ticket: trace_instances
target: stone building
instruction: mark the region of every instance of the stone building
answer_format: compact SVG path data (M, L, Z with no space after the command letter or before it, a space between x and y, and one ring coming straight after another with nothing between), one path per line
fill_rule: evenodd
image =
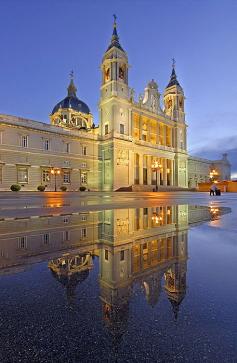
M213 160L213 161L206 159L190 156L188 158L188 188L196 188L198 185L198 183L203 183L216 180L222 181L231 179L231 166L227 158L227 154L225 153L220 160Z
M196 178L208 179L210 172L208 166L213 165L211 161L203 162L191 156L188 160L185 112L185 99L184 92L177 79L174 62L169 82L163 93L162 106L160 100L161 96L157 83L152 79L145 88L144 93L135 101L134 91L129 84L129 70L128 55L121 46L117 32L117 24L114 20L112 39L103 57L101 65L102 82L100 90L99 113L99 127L95 126L89 107L78 97L72 74L66 97L55 105L50 116L50 124L35 121L8 115L0 115L0 190L8 190L12 184L20 184L23 190L37 190L38 185L44 185L49 192L66 186L68 190L78 190L81 186L91 190L120 190L148 191L174 188L184 189L196 185ZM230 175L226 170L220 173L220 177ZM227 165L223 159L220 165L221 170Z

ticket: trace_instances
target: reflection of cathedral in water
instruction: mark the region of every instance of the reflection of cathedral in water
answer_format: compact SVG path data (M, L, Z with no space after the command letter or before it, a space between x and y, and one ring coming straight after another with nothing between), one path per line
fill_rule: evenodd
M78 213L44 218L9 221L0 221L0 274L14 272L36 262L48 260L48 266L54 277L64 286L66 295L70 306L75 302L80 283L86 280L93 266L93 256L99 256L99 274L100 296L104 322L113 336L117 339L123 334L126 329L129 315L129 306L135 286L139 286L144 293L144 298L153 309L158 304L160 293L165 293L170 304L174 319L178 319L178 312L186 293L186 281L188 250L187 242L189 226L195 224L210 220L217 219L221 214L230 212L229 208L214 208L183 205L116 210L107 210L99 212Z

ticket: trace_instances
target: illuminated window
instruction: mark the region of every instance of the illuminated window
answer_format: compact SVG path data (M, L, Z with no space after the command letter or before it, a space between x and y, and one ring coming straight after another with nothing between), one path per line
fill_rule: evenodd
M25 236L21 236L23 237L19 237L18 240L18 248L22 249L26 249L27 247L27 237Z
M107 262L109 258L108 254L108 250L105 250L104 253L104 258Z
M47 170L43 169L45 170L42 170L42 182L50 182L50 175L51 175L50 171L46 169Z
M124 134L125 131L124 124L120 124L120 134Z
M28 168L26 167L18 167L17 170L17 181L20 183L28 183Z
M45 233L43 236L43 243L44 245L48 245L49 243L49 233Z
M105 135L109 134L108 133L108 124L106 124L105 127Z
M22 135L21 138L21 147L27 148L28 146L28 135Z
M88 147L84 146L82 148L82 153L83 155L87 155L87 148Z
M70 181L70 171L63 171L63 181L64 183L68 183L69 185Z
M82 172L81 175L81 184L87 184L87 172Z

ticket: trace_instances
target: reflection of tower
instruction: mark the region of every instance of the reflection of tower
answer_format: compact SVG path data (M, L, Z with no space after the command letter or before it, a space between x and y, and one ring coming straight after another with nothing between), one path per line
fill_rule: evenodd
M127 329L129 313L129 303L130 289L128 285L126 292L124 288L123 291L124 295L119 297L116 295L121 295L120 289L113 289L101 285L101 296L103 312L103 319L106 326L109 330L115 343L118 343ZM108 297L109 294L110 296L106 302L105 298L105 294Z
M115 343L119 342L127 327L127 322L129 314L129 300L131 293L131 249L126 249L119 247L112 246L108 241L108 244L104 244L100 251L100 298L102 302L103 314L103 318L106 326L109 330Z
M165 288L168 298L171 303L173 309L175 320L177 320L178 316L179 307L185 296L186 292L186 283L187 261L187 232L184 231L177 234L176 247L175 245L176 251L177 261L166 271L165 276Z
M76 289L77 285L84 281L88 277L89 271L93 266L92 257L90 253L82 255L67 255L57 259L51 260L48 265L48 266L51 271L53 275L62 285L66 287L66 293L69 305L74 305L76 297Z
M159 270L149 274L149 276L145 278L144 277L143 285L145 292L147 302L153 307L157 304L161 291L161 280L162 276Z

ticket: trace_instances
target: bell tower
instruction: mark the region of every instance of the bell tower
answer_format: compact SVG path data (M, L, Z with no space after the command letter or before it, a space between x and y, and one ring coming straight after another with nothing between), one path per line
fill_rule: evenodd
M117 18L115 14L114 16L113 31L111 41L109 46L106 51L102 60L101 70L102 74L101 99L108 98L112 96L116 96L127 99L129 95L128 82L128 60L127 55L120 44L118 35L117 30Z
M177 78L175 70L175 61L173 58L172 69L170 80L165 90L164 95L164 105L165 107L164 112L173 119L177 121L184 122L185 122L184 103L185 98L183 90L178 81Z
M113 31L111 41L103 57L101 67L102 78L100 92L99 111L100 115L99 130L102 141L100 146L100 150L102 161L102 186L103 190L115 190L122 186L127 186L131 185L131 173L129 173L130 163L132 159L130 147L132 132L132 114L131 91L128 85L128 58L126 53L120 43L117 31L117 19L114 14Z
M100 96L100 130L102 136L111 135L115 132L120 134L122 130L122 134L128 134L128 104L130 93L128 82L128 58L126 53L119 42L119 37L117 31L117 18L115 14L114 16L113 31L111 41L103 57L101 66L102 80Z
M174 133L175 159L175 172L174 177L175 185L182 187L187 188L188 184L187 156L187 126L185 122L184 103L185 98L183 90L179 82L178 82L175 70L175 61L173 58L171 76L168 84L165 90L164 95L164 110L165 114L175 122Z

